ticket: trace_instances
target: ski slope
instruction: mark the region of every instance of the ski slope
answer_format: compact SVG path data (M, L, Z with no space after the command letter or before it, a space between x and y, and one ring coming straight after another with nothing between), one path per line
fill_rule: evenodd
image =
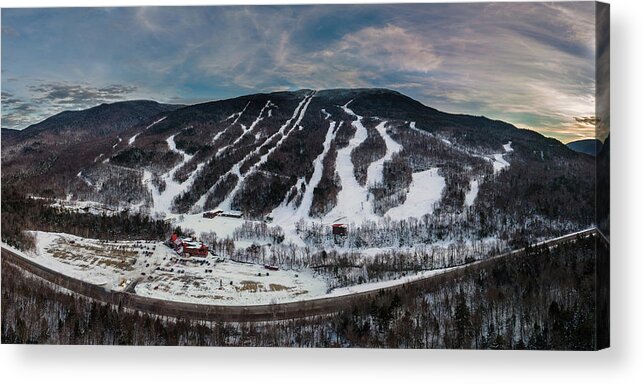
M351 124L356 130L354 135L349 142L347 146L337 151L336 170L340 178L342 187L337 196L337 204L325 217L324 221L331 222L338 222L342 220L354 223L359 225L365 221L376 221L378 218L373 212L372 204L369 197L369 193L367 188L360 185L355 177L354 170L354 166L351 157L351 152L367 139L367 131L362 122L363 117L355 114L348 106L350 101L342 107L344 112L357 118Z
M243 109L243 110L234 114L230 116L226 119L223 121L226 121L234 117L235 118L232 123L222 130L215 135L212 140L212 143L215 143L223 133L227 132L229 129L237 124L238 121L246 110L249 105L250 105L250 101L249 100Z
M386 151L385 156L370 164L367 170L367 185L371 185L381 183L383 179L383 175L384 163L391 160L392 156L402 150L402 146L390 137L386 130L387 121L382 121L375 128L384 140L386 147Z
M166 214L171 212L172 203L175 198L187 190L191 185L198 171L206 164L202 163L197 166L197 171L193 172L187 180L181 183L177 182L174 178L175 173L183 166L189 162L195 156L188 154L184 151L177 148L176 143L174 139L177 133L165 139L170 150L182 156L182 160L169 171L161 176L161 180L165 182L165 189L161 192L152 184L152 174L148 171L144 171L143 181L152 192L153 204L153 211Z
M314 91L305 97L295 110L293 116L282 125L279 130L268 139L260 146L250 153L241 161L234 166L232 170L218 180L223 180L230 173L237 175L238 179L236 184L232 191L228 193L224 201L220 204L218 208L224 210L231 210L232 200L236 194L243 186L246 178L266 162L269 156L288 138L290 134L301 122L311 101L315 93ZM280 138L264 155L243 174L240 173L240 165L256 154L260 153L261 149L268 146L272 139L280 136ZM297 119L294 124L290 124L295 118Z
M513 148L511 146L512 142L510 140L508 143L503 145L504 153L494 154L492 156L493 165L494 173L496 174L510 165L508 161L504 159L504 155L508 153L513 152Z
M296 223L303 218L305 220L310 219L310 211L313 199L313 193L321 180L323 172L323 161L329 150L339 128L335 121L330 121L329 127L323 145L323 152L313 161L314 169L312 176L306 186L305 191L299 206L295 207L293 202L289 203L285 201L279 206L272 211L271 215L273 218L273 223L282 227L288 239L300 245L305 246L305 245L296 232ZM303 178L298 181L299 184L306 183ZM298 185L298 188L302 187Z
M438 168L432 168L425 171L412 173L412 181L404 203L400 206L394 207L388 210L385 215L394 220L403 220L412 217L419 218L425 215L433 212L435 204L441 199L442 191L446 187L445 179L438 174Z
M465 195L464 203L466 207L473 205L479 191L479 181L475 178L470 180L470 189Z

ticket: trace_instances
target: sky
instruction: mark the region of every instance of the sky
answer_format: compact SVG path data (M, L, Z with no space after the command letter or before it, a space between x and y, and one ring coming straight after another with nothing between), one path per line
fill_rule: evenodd
M559 3L492 3L254 6L2 9L2 51L1 56L2 128L22 129L60 111L87 108L102 103L133 99L151 99L162 102L187 104L279 90L373 87L391 88L445 112L481 115L509 122L566 142L595 136L595 10L593 1Z

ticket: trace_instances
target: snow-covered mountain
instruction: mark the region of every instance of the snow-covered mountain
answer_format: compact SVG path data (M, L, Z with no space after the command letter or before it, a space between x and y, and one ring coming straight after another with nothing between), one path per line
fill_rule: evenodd
M347 223L363 229L376 223L404 221L410 218L426 221L427 214L436 220L432 235L440 238L438 229L455 226L481 236L496 234L504 227L527 228L541 222L582 227L593 221L593 163L585 156L579 155L557 141L507 123L476 116L447 114L426 106L397 92L383 89L344 89L340 90L305 90L252 95L183 107L152 108L143 118L132 120L111 132L102 130L96 139L68 143L62 153L73 153L75 161L60 165L61 153L53 152L46 164L23 161L39 146L15 136L3 151L3 182L17 183L35 195L55 196L137 207L153 215L194 214L213 209L241 211L246 218L272 217L275 223L302 234L317 223ZM54 124L38 132L53 132L58 125Z

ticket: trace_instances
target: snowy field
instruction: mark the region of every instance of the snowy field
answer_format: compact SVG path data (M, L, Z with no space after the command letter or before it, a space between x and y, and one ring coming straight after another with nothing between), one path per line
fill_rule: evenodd
M226 305L254 305L308 299L325 295L329 286L326 280L310 271L280 270L274 271L257 264L240 263L214 256L183 258L159 241L107 241L84 238L68 234L33 231L36 238L36 251L20 253L41 265L69 276L116 291L122 291L133 287L136 294L168 300L177 301Z
M205 262L196 258L170 262L160 269L153 272L136 286L136 293L140 295L174 301L227 305L256 305L308 299L324 295L327 290L327 283L323 278L314 276L311 272L287 270L272 271L256 264L248 264L231 261L215 262L213 258L205 258Z
M36 238L36 250L29 252L21 252L3 244L9 249L46 267L72 277L116 291L132 291L139 295L172 301L224 305L258 305L298 301L327 297L336 297L398 285L444 272L449 269L426 271L392 280L376 282L329 290L327 280L309 270L269 270L260 265L237 262L212 256L183 258L160 242L152 241L107 241L84 238L67 234L35 231L31 232Z
M142 241L107 241L84 238L67 234L43 232L30 232L36 236L36 252L26 254L37 263L71 277L83 280L113 290L123 290L131 282L140 276L142 272L147 270L145 266L149 260L160 259L166 256L172 251L158 242Z

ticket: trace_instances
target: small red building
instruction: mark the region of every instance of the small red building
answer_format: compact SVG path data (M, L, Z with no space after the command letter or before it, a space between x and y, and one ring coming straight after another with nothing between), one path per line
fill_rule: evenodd
M185 241L182 243L183 251L184 256L207 256L208 252L208 246L199 241Z
M208 252L208 246L201 242L202 241L197 241L191 238L187 238L181 239L178 235L174 233L170 239L170 243L173 245L176 252L181 253L185 256L207 256Z
M347 234L348 227L346 224L336 223L334 224L332 224L332 233L333 235L346 236Z

